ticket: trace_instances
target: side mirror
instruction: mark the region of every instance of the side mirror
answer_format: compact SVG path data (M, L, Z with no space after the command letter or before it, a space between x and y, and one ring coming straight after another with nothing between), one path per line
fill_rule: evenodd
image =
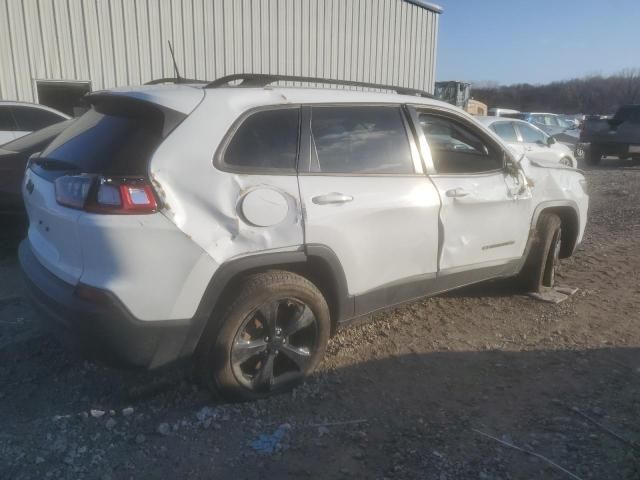
M556 143L556 139L554 137L550 136L547 139L547 144L549 147Z

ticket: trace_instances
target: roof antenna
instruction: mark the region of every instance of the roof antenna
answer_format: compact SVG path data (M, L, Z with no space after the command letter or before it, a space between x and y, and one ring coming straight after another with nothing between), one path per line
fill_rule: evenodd
M170 40L167 40L169 47L174 67L176 78L176 83L182 83L183 79L180 74L179 71L176 61L172 44Z

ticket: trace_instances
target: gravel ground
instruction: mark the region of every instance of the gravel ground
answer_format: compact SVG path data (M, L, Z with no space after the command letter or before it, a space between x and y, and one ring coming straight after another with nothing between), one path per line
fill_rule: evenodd
M563 263L560 282L580 289L576 295L560 305L543 304L518 294L505 282L482 285L397 308L342 331L331 341L327 358L316 375L293 393L249 404L218 404L189 380L188 369L178 367L160 372L117 371L89 363L60 347L37 323L38 319L23 296L14 249L22 233L20 224L4 220L0 227L0 478L101 478L380 478L479 479L640 479L640 219L640 166L610 160L587 172L592 196L589 229L577 254ZM517 446L540 456L509 448L500 441Z

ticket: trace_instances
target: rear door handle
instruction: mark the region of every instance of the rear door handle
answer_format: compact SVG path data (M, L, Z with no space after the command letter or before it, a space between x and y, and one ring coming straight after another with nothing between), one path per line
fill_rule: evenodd
M349 202L353 200L353 196L335 192L330 193L313 197L312 202L319 205L337 204L341 204Z
M451 189L446 191L445 193L447 197L454 198L460 198L465 197L469 195L469 192L465 191L464 189L459 187L460 188Z

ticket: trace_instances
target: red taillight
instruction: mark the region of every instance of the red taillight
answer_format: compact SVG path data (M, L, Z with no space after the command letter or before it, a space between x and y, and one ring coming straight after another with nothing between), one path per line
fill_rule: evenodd
M141 179L133 179L127 178L117 179L113 179L101 177L97 180L95 194L91 200L84 206L86 210L96 213L127 214L131 214L152 213L157 211L157 203L151 186L145 181Z
M55 181L56 191L56 200L62 205L95 213L112 214L142 214L156 212L158 207L152 187L146 180L139 178L112 178L101 176L78 175L60 177Z

